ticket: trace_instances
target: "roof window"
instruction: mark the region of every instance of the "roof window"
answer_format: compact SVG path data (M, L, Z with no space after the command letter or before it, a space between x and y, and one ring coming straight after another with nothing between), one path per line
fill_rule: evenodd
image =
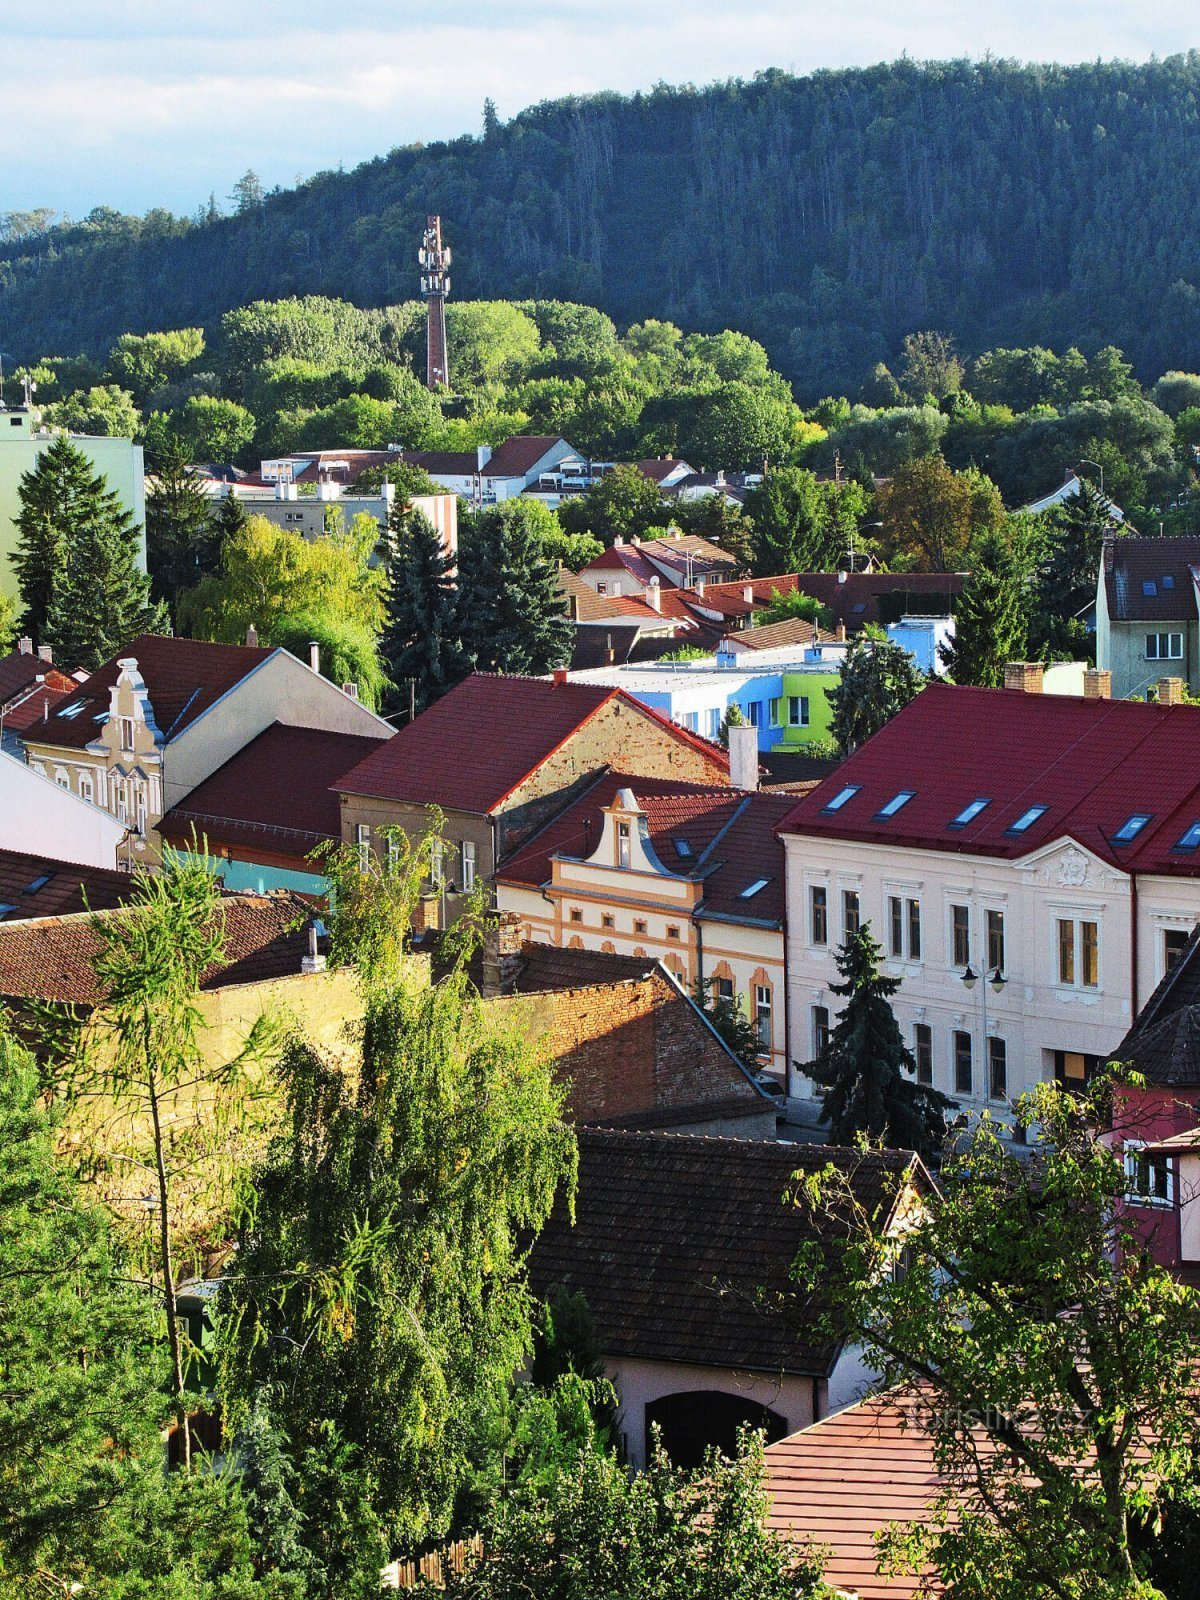
M740 898L747 899L751 899L765 888L770 880L767 878L758 878L740 892Z
M876 814L877 818L889 818L895 815L914 797L915 791L901 790L890 799Z
M852 613L856 615L860 615L864 613L866 609L866 603L861 601L855 603L852 608Z
M79 715L85 708L87 702L82 699L56 711L56 715L60 718L68 720L73 719Z
M859 792L861 785L853 784L843 788L830 800L826 803L821 812L822 815L835 813L839 811Z
M1200 847L1200 820L1191 823L1187 829L1179 839L1174 848L1181 851L1194 851Z
M1123 844L1131 842L1142 830L1151 819L1152 814L1142 813L1133 813L1122 825L1112 837L1111 843Z
M1173 590L1175 586L1175 579L1173 574L1163 574L1161 577L1161 586L1164 591Z
M1158 593L1156 580L1152 579L1144 579L1142 582L1142 592L1144 597L1153 597Z
M965 828L972 821L991 803L990 797L978 797L971 802L950 822L949 827L955 829Z
M679 857L683 859L690 859L693 855L693 848L686 839L676 838L673 841L676 852Z
M0 920L17 909L16 905L9 903L0 903Z
M27 895L31 895L35 894L46 885L50 880L53 874L45 873L36 877L24 887L23 893Z
M1045 805L1035 805L1024 811L1006 831L1010 835L1024 834L1048 809Z

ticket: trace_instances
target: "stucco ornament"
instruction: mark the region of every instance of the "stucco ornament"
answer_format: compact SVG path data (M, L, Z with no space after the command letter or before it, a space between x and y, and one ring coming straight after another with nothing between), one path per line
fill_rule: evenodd
M1076 849L1068 849L1061 857L1058 866L1058 877L1060 884L1067 886L1079 886L1085 883L1088 871L1088 860L1084 853Z

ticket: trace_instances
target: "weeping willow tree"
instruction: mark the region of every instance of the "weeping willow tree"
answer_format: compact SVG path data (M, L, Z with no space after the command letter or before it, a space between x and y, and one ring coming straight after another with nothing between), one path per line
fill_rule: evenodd
M333 955L356 963L365 1011L356 1039L357 1070L346 1071L301 1035L291 1038L279 1066L289 1119L255 1172L222 1307L222 1396L231 1432L265 1416L283 1444L291 1485L288 1515L298 1534L311 1592L340 1595L377 1592L379 1567L395 1549L445 1532L469 1473L476 1440L532 1349L533 1306L523 1274L528 1241L543 1225L560 1184L575 1182L575 1138L562 1119L563 1095L539 1049L484 1007L467 975L482 912L478 901L451 955L450 971L435 984L407 946L414 908L433 867L436 831L413 843L396 833L381 861L340 846L325 856L333 902Z

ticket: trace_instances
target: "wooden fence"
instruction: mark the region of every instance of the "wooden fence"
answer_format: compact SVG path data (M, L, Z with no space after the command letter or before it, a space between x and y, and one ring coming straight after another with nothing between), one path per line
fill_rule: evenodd
M413 1588L422 1580L439 1588L445 1586L446 1571L459 1575L463 1572L469 1560L482 1554L482 1539L477 1535L470 1539L457 1541L441 1550L432 1551L418 1558L393 1561L384 1568L380 1578L382 1588L401 1589Z

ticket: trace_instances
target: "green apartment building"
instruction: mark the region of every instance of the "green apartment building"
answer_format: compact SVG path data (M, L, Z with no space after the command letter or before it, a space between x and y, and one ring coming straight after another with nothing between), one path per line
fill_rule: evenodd
M53 440L55 433L43 429L37 408L24 406L0 409L0 590L16 598L17 586L12 562L17 536L16 524L20 508L19 487L23 475L35 466L42 452ZM140 529L141 565L145 568L145 502L143 448L128 438L71 435L72 441L118 496Z

